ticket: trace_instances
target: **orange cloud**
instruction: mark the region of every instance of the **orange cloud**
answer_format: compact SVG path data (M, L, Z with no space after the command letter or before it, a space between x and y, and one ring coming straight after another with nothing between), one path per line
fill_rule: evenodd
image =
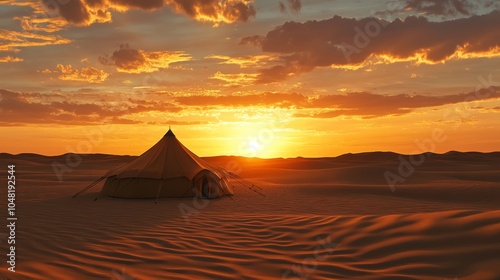
M12 18L19 21L20 25L25 31L34 32L45 32L50 33L62 30L67 24L63 19L59 18L40 16L39 18L36 14L29 16L16 17Z
M250 85L256 82L257 74L249 73L224 74L220 72L217 72L212 76L209 78L224 81L226 84L226 86L239 86Z
M36 32L45 32L49 33L54 32L61 30L69 23L57 15L59 14L50 11L47 9L46 5L53 5L50 3L58 3L57 0L46 0L42 1L36 0L3 0L0 5L5 5L14 6L27 7L32 9L32 14L23 16L19 16L13 17L13 19L19 21L20 25L25 31Z
M26 47L41 46L54 45L67 44L71 42L71 40L63 38L57 35L46 35L27 32L9 31L11 30L0 29L0 51L19 51L19 48Z
M51 1L44 1L46 8L51 11L56 12L67 22L71 24L87 26L99 22L108 22L112 20L112 11L120 12L124 12L130 9L154 10L166 7L171 7L175 12L182 13L199 21L205 21L212 22L216 24L220 23L245 22L255 15L255 10L251 1L245 0L151 0L147 1L139 0L68 0L61 3L53 0Z
M21 58L9 56L5 56L7 57L0 57L0 63L15 62L20 62L24 60Z
M180 62L192 60L192 57L183 52L178 51L174 52L164 51L156 51L150 52L138 49L133 49L128 46L128 43L120 46L119 50L115 51L112 55L99 57L99 61L104 65L110 65L115 66L119 72L132 73L148 73L155 72L161 69L169 68L170 64Z
M408 61L417 64L424 63L429 64L442 63L455 59L468 59L480 57L500 57L500 36L495 36L500 25L500 11L496 10L488 14L461 19L439 22L432 22L423 17L408 17L404 20L397 19L391 22L373 18L353 19L336 16L330 19L321 21L310 21L302 23L294 22L288 22L267 33L265 37L257 36L243 37L240 44L253 44L260 47L265 52L279 55L283 63L260 70L257 82L263 83L280 81L292 75L309 72L318 67L331 67L349 69L356 69L372 63L391 63L403 61Z
M48 69L46 69L41 72L47 74L56 72L60 74L58 77L60 80L73 81L82 81L90 83L103 83L108 77L110 75L102 70L97 69L93 67L85 67L81 69L74 69L71 65L67 65L57 64L57 71L51 71Z
M251 18L255 16L256 12L252 4L252 1L244 0L225 0L227 1L219 0L169 0L165 1L170 5L173 6L175 11L183 13L199 21L203 21L217 23L247 22Z
M276 56L265 55L261 55L241 57L233 57L222 55L212 55L204 57L207 59L214 59L223 60L218 64L232 64L240 66L240 68L247 68L253 66L262 66L266 64L270 61L276 60Z

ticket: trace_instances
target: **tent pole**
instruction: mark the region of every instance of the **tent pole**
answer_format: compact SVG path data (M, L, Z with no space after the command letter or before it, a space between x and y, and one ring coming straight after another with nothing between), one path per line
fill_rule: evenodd
M194 193L196 194L196 188L193 180L191 186L191 187L186 190L183 194L183 195L178 198L182 198L185 197L186 194L190 191L194 189Z
M232 177L232 179L233 179L240 183L244 186L256 193L264 197L266 197L267 196L260 192L261 188L255 185L250 182L247 182L246 180L239 176L233 173L229 172L228 175Z
M156 196L155 203L156 205L161 191L163 187L163 186L165 180L163 178L159 188L158 189Z
M104 179L106 177L101 177L95 181L85 188L79 192L75 194L72 198L74 198L80 194L83 193L91 188Z
M247 180L240 176L231 172L227 172L229 173L228 175L232 176L232 177L241 181L247 181ZM260 190L264 190L262 188L256 185L251 184L253 185L252 186ZM249 181L248 183L250 183Z

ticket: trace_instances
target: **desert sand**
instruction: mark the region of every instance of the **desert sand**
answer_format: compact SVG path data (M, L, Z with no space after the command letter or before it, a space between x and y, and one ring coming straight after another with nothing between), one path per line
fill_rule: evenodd
M427 154L423 163L415 168L414 172L392 188L388 186L383 174L388 171L398 174L399 159L396 153L349 154L334 158L255 159L232 157L214 157L205 159L224 168L229 167L258 187L263 196L244 185L235 182L234 197L208 200L180 199L136 200L98 197L101 184L74 199L70 198L108 170L131 160L130 156L94 155L79 155L82 161L69 168L59 181L51 166L55 161L65 165L68 155L49 157L31 154L1 154L2 186L0 193L2 200L1 220L6 222L7 164L15 164L17 181L16 273L9 272L5 263L7 249L6 234L1 235L0 250L4 259L0 274L6 279L288 279L500 279L500 153L465 153L451 152L444 154Z

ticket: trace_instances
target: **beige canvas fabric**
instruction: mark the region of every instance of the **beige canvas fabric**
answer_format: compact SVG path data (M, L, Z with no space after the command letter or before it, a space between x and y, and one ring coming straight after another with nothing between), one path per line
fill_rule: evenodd
M161 140L140 156L129 163L110 171L105 175L106 181L101 191L101 195L126 198L191 197L196 196L210 198L234 194L226 177L226 171L220 168L212 166L197 156L179 142L170 129Z

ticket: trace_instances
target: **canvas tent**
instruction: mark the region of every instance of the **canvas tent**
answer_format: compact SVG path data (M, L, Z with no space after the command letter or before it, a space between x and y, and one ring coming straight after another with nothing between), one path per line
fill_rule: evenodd
M223 169L210 165L193 153L178 141L173 132L169 129L162 139L140 156L129 163L109 171L93 184L95 184L102 180L106 179L101 191L101 195L124 198L166 198L195 197L212 198L229 195L233 195L232 186L229 185L228 178L231 174ZM79 193L81 193L93 186L92 184Z

